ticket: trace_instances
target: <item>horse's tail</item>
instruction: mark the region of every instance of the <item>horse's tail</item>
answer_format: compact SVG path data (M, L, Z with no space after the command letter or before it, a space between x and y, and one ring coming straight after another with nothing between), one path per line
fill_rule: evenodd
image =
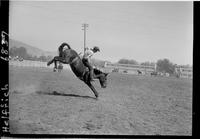
M70 49L71 49L70 45L66 43L62 43L59 47L58 50L60 55L63 51L64 46L67 46L69 50Z

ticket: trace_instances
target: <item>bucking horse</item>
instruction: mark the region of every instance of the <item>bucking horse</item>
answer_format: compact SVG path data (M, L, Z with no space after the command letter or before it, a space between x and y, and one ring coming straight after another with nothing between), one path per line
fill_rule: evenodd
M90 89L92 90L96 97L97 99L98 97L98 93L92 84L91 81L88 68L83 64L82 60L78 54L75 50L71 49L70 45L66 43L62 43L62 44L58 49L61 54L62 52L62 57L58 56L55 56L52 60L47 63L47 67L48 66L53 63L54 63L54 70L58 69L57 68L57 62L60 62L64 64L69 64L71 68L71 69L76 76L86 84L87 84ZM102 88L106 88L107 86L107 77L108 73L105 73L95 68L94 69L94 79L98 79ZM67 46L68 49L63 49L64 46Z

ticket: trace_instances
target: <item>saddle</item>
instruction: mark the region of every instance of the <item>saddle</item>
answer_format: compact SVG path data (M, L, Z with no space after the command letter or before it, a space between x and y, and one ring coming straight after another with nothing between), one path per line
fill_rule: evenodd
M87 81L90 76L89 69L87 67L84 73L83 73L81 77L78 77L80 80ZM92 80L90 81L95 81L97 79L95 78ZM99 70L96 68L92 69L95 70ZM95 73L94 72L94 74L95 74Z

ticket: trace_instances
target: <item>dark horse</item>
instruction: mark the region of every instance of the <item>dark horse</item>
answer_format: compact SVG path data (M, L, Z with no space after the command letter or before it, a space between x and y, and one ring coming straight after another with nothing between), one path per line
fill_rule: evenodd
M157 76L158 74L158 72L154 71L151 73L151 76Z
M60 54L62 54L62 58L61 56L55 56L52 60L47 63L48 66L54 62L55 65L54 70L57 69L57 63L58 61L65 64L69 64L72 70L77 77L89 86L94 93L97 99L98 97L98 93L94 87L91 83L91 80L89 75L89 71L87 67L83 64L82 60L75 50L71 49L71 48L67 43L63 43L58 49ZM102 88L106 88L107 84L107 77L108 73L105 73L99 70L94 68L94 72L95 76L94 78L99 79L100 84ZM64 45L65 46L69 47L68 48L63 50Z
M137 69L138 75L142 75L142 73L139 69L138 71Z

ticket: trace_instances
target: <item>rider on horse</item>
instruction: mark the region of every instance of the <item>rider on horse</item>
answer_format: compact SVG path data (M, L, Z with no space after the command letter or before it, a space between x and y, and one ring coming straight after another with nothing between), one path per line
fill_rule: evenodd
M90 63L90 59L93 55L95 53L99 51L100 53L100 51L99 47L95 46L94 47L89 49L90 48L86 48L85 51L85 52L82 59L83 64L87 67L88 67L90 73L90 77L92 81L94 77L94 73L92 65Z
M100 53L100 51L99 47L95 46L94 47L89 49L88 46L85 50L85 52L82 59L83 64L87 67L88 67L90 74L90 79L93 80L94 76L93 66L90 64L90 59L93 55L95 53L99 51ZM63 58L64 61L63 51L64 49L68 49L68 47L66 48L64 47L68 45L66 43L62 43L60 46L58 52L59 50L59 57Z
M100 51L98 47L95 46L94 48L90 49L87 48L83 57L83 59L81 59L81 58L77 52L75 50L71 49L70 45L69 45L66 43L62 43L59 47L59 56L56 56L51 60L47 63L47 66L51 65L53 63L55 64L54 69L57 69L57 62L60 62L64 64L69 64L71 68L71 69L76 76L86 84L87 84L90 89L92 90L96 97L97 99L98 97L98 93L94 87L91 83L91 80L90 75L91 77L93 76L92 74L94 73L95 78L98 79L100 84L102 88L106 88L107 84L107 77L108 73L105 73L99 70L94 68L90 65L89 60L93 54L99 51ZM67 46L67 48L66 49L63 47Z

